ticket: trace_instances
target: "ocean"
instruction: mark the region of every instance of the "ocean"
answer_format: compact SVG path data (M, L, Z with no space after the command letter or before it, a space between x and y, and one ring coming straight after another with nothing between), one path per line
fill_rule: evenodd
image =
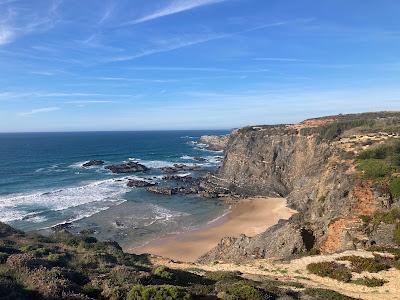
M138 246L150 240L172 233L186 231L207 223L223 214L227 208L220 200L204 199L194 195L183 196L179 195L168 196L152 194L141 188L130 188L126 186L128 178L144 177L159 181L165 173L159 169L176 163L195 164L201 165L202 171L184 172L197 176L217 168L221 163L223 157L221 152L210 151L192 142L205 134L226 134L228 131L162 131L158 132L93 132L71 133L5 133L0 135L0 221L5 222L19 229L27 231L51 232L51 226L72 222L71 231L76 232L87 230L100 239L109 239L116 240L124 246ZM113 174L102 166L83 168L82 164L93 159L104 160L105 165L136 161L152 169L144 173L122 174ZM201 162L194 160L194 156L206 159Z

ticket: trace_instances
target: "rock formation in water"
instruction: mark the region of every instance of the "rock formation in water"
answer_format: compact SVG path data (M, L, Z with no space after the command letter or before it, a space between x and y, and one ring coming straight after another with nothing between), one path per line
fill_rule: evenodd
M87 167L96 166L103 165L104 163L104 161L100 160L91 160L87 162L82 165L82 167Z
M150 169L140 163L134 162L130 162L126 163L118 165L114 165L106 166L105 169L107 169L114 173L128 173L141 172L149 170Z
M400 213L396 209L400 201L400 181L398 174L400 167L400 113L365 113L367 114L342 115L308 120L295 125L257 126L243 128L231 134L225 152L224 163L213 182L243 196L257 195L286 197L289 206L299 212L287 221L283 221L254 237L224 238L218 246L200 259L201 263L218 260L233 261L255 258L276 257L285 258L309 251L319 251L325 253L330 253L344 250L374 246L396 246L393 233L400 218ZM379 148L390 149L391 156L384 157ZM376 152L383 157L362 159L366 155L372 155Z

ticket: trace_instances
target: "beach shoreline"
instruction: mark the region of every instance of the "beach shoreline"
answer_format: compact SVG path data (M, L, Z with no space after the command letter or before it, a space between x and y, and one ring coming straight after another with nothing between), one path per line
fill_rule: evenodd
M254 197L243 199L232 206L229 212L214 221L194 230L176 234L172 234L165 237L150 241L143 246L128 248L127 251L132 253L139 254L148 253L165 257L175 260L189 262L193 262L200 257L215 247L223 237L237 237L243 234L251 237L263 232L268 228L274 225L281 219L287 219L297 211L288 208L285 198Z

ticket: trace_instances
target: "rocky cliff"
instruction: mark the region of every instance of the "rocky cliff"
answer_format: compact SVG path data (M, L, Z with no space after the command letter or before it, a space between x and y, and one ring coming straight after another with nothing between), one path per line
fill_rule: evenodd
M198 142L201 144L205 144L207 149L214 151L221 151L225 149L229 140L229 136L227 135L222 136L208 135L205 135L201 136Z
M224 238L215 249L199 260L205 262L215 260L239 260L253 258L276 257L287 257L310 251L332 252L375 244L372 237L377 226L366 232L361 216L373 216L377 211L388 210L399 202L387 191L382 190L382 185L361 178L355 160L358 154L371 147L397 139L400 127L400 113L369 113L356 115L336 116L307 120L297 125L256 126L244 128L231 134L225 152L225 158L216 180L223 186L241 195L279 195L287 198L288 205L299 212L288 221L282 221L265 232L253 238L242 236L238 238Z

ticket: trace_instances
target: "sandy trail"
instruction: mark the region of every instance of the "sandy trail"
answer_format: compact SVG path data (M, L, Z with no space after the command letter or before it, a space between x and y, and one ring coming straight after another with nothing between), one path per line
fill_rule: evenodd
M173 235L153 241L141 247L129 249L129 252L140 254L143 253L148 253L182 261L192 262L202 255L214 248L223 237L238 237L241 233L251 237L264 231L269 227L277 223L279 219L288 219L295 211L286 207L286 199L282 198L273 198L257 197L242 200L232 208L228 214L217 221L202 228L181 234Z

